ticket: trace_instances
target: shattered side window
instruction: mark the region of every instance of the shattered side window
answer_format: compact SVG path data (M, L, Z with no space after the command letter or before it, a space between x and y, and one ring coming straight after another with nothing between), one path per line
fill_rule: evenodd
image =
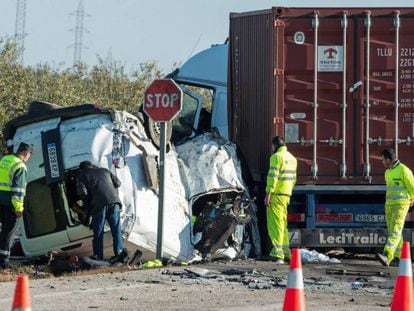
M28 237L34 237L39 236L56 231L57 227L51 190L49 186L45 184L44 178L32 182L28 184L26 189L24 222L25 226L25 230Z
M172 141L175 145L185 142L187 138L202 134L211 131L212 112L213 106L214 90L208 88L195 86L191 85L179 84L183 92L183 107L178 117L173 120L173 126Z
M194 86L190 86L186 85L185 87L193 93L198 95L202 100L202 108L203 108L210 113L212 112L213 101L214 95L214 91L211 89L203 87Z

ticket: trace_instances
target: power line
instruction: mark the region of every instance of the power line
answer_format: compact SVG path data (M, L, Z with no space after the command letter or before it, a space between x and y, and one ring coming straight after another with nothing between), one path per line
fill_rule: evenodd
M198 38L193 47L188 57L188 59L192 56L202 36L202 33L201 33Z
M26 14L26 0L17 0L16 7L15 33L15 38L16 48L18 52L19 57L18 58L19 63L23 66L24 54L24 42L26 34L25 32Z
M77 10L74 12L70 14L72 15L76 15L76 24L75 28L70 30L74 32L75 34L74 44L72 45L74 49L74 53L73 66L75 66L80 63L81 63L82 57L82 51L83 49L87 49L87 47L83 45L83 36L84 32L90 32L85 28L84 27L84 18L90 16L89 14L85 12L83 5L83 1L81 0L80 1Z

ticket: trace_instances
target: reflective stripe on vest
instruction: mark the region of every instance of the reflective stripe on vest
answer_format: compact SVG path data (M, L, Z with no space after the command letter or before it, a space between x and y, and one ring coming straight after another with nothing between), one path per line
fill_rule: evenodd
M23 161L18 158L19 159L18 162L15 163L10 167L9 172L9 180L12 181L14 176L15 171L19 168L22 167Z
M392 191L405 190L405 187L401 186L387 186L386 189L388 191Z
M291 177L281 177L278 179L282 181L293 180L291 181L296 180L296 177L295 176Z
M267 175L267 179L266 192L273 194L277 192L286 194L291 196L292 190L296 181L296 175L297 161L295 157L291 154L290 154L285 146L282 146L271 156L270 161L269 170Z
M25 194L25 190L24 188L16 187L11 187L11 191L17 193Z
M387 194L386 199L392 200L396 200L405 198L409 198L408 194L398 194L396 195L388 195Z
M409 204L411 196L414 195L409 193L408 189L412 189L412 182L409 177L412 176L411 170L401 162L396 161L393 166L385 171L386 193L386 205Z

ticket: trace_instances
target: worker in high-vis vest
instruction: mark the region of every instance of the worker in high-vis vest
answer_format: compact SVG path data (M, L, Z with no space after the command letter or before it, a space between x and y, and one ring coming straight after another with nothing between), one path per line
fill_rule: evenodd
M377 257L384 266L389 266L393 261L397 264L400 257L403 239L402 234L406 217L410 206L414 203L414 179L412 171L405 165L398 160L394 150L390 148L381 152L383 166L386 168L385 174L386 192L385 215L388 233L387 240L382 254L378 252Z
M280 265L285 263L285 260L290 260L290 254L287 221L288 207L292 193L296 180L297 160L287 149L284 139L279 136L275 136L272 141L274 152L270 158L270 164L267 178L266 195L265 200L267 220L267 227L269 236L272 243L273 247L270 253L270 257L275 260L276 264Z
M0 235L0 268L6 268L8 265L10 253L10 245L15 232L17 228L17 219L21 217L24 209L24 200L26 188L26 183L27 169L25 164L31 156L33 150L31 145L21 142L16 153L4 156L0 161L0 221L2 225Z

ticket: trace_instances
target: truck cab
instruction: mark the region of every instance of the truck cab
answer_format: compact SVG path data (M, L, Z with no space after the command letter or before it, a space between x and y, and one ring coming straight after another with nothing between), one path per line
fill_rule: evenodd
M215 45L199 53L188 60L182 66L167 76L173 79L182 88L184 93L183 110L178 118L173 121L173 141L177 142L185 137L190 137L198 133L209 131L213 128L224 138L228 140L227 111L227 70L228 48L228 44Z

